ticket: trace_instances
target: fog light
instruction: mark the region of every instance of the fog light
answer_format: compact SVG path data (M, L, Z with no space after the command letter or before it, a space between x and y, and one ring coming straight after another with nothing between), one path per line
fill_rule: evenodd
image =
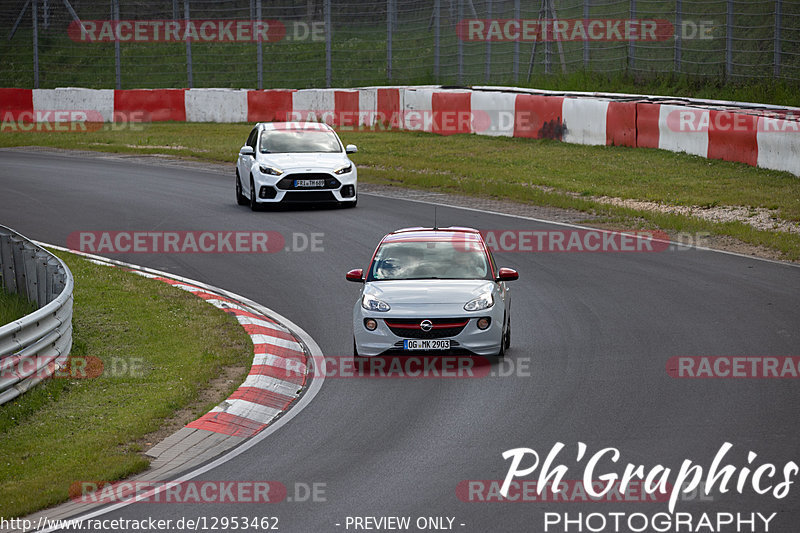
M366 329L370 331L374 331L377 327L377 322L375 319L369 318L364 320L364 324Z
M490 325L490 318L484 317L479 319L478 318L477 324L478 328L482 330L483 330L487 329Z

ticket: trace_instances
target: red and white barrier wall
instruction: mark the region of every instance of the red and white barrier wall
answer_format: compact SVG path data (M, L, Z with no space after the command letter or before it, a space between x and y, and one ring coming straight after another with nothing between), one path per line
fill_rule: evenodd
M30 123L52 120L47 113L55 111L83 111L91 120L114 121L178 121L223 123L296 120L324 121L338 128L368 126L431 132L445 135L458 133L555 139L580 144L658 148L785 171L800 176L800 109L761 109L737 106L733 103L692 101L660 103L649 97L615 99L607 96L536 94L530 91L449 89L432 87L379 87L352 89L309 89L303 90L189 89L120 90L72 88L30 90L26 89L0 89L1 132L30 129Z

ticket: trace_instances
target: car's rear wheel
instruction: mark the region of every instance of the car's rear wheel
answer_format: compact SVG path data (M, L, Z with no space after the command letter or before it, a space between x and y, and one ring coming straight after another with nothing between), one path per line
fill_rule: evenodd
M257 211L258 209L257 196L253 177L251 175L250 180L250 207L252 211Z
M235 178L236 182L236 187L235 185L236 193L236 200L238 205L247 205L248 199L243 195L241 183L239 174L237 169Z

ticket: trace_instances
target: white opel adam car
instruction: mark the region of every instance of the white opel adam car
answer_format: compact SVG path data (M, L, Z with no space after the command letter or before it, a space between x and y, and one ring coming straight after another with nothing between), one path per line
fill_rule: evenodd
M355 207L357 203L357 170L346 154L357 152L356 145L343 146L336 132L328 124L312 122L286 122L282 123L258 123L252 130L245 145L240 149L236 171L236 200L239 205L249 205L255 211L262 205L284 203L337 203L344 207Z
M386 235L377 247L366 273L360 268L347 272L346 279L364 284L353 312L354 356L369 356L426 352L503 356L510 345L511 329L511 296L505 282L518 279L518 273L510 268L497 268L493 257L477 229L450 227L441 229L419 228L402 229Z

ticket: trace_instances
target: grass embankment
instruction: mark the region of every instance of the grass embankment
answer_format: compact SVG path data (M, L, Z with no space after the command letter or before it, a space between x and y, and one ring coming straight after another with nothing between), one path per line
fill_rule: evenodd
M35 311L36 306L17 294L11 293L7 291L0 284L0 327L7 324Z
M442 136L416 132L339 131L344 142L358 144L359 152L352 157L359 166L359 179L367 182L507 199L519 202L574 209L599 215L621 227L644 227L687 232L706 232L733 237L750 244L765 246L782 252L787 259L800 259L800 236L783 232L759 230L741 222L718 223L680 215L608 205L593 200L594 195L659 202L667 205L706 206L739 206L774 209L779 219L800 221L800 178L787 173L655 149L577 145L545 140L467 135ZM159 153L231 164L232 171L237 152L249 132L249 124L154 123L141 125L139 131L108 129L87 133L6 133L0 136L0 146L40 145L76 149L145 154Z
M250 340L235 319L193 295L160 282L112 268L95 265L68 253L58 253L67 263L75 276L72 361L74 368L67 376L50 379L0 408L0 516L6 518L24 515L67 499L70 484L77 481L115 481L145 469L149 462L140 452L147 443L146 437L179 412L185 417L195 417L211 408L241 383L252 358ZM230 383L217 387L217 399L200 399L200 392L222 373L223 367L240 369ZM102 374L90 379L99 369L97 359L102 360Z

